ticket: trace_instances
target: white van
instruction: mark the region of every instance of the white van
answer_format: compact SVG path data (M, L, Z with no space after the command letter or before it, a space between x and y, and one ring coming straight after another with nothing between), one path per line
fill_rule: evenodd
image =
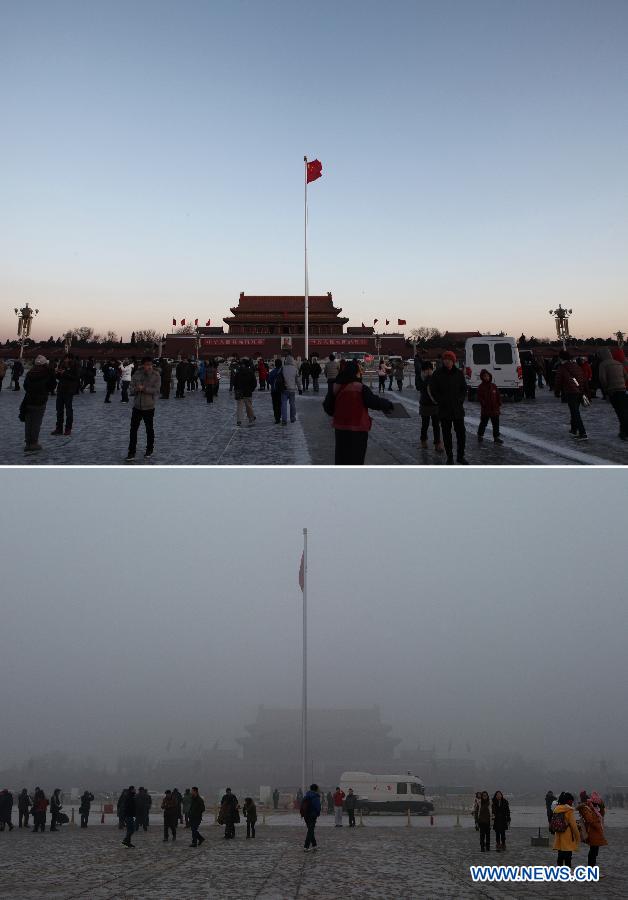
M339 785L346 795L351 787L357 798L356 811L366 814L377 813L407 813L408 809L412 814L427 815L435 809L430 798L425 796L425 789L421 779L410 773L403 775L377 775L361 772L343 772Z
M512 336L483 335L477 337L467 338L465 345L465 357L464 370L467 383L469 400L475 400L477 396L477 389L481 382L480 373L482 369L486 369L491 373L493 380L502 395L508 396L517 401L523 399L523 388L522 369L516 341Z

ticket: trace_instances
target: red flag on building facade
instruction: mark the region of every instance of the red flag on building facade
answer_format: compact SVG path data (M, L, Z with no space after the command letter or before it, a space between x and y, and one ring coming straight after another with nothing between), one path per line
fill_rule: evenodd
M181 326L185 326L186 322L185 318L184 320L183 318L181 321Z
M304 590L304 554L302 553L299 572L299 584L302 591Z
M391 324L390 323L390 322L387 318L385 321L386 326L387 325Z
M374 319L373 321L373 325L376 325L378 323L378 319Z
M172 321L172 325L175 326L176 326L177 322L176 324L176 318L173 318Z
M197 317L194 321L195 326L198 326L199 320Z
M209 318L206 322L206 326L210 326L211 322L211 321Z
M309 183L316 180L322 176L322 163L318 160L315 160L307 162L307 175L306 179L307 183Z
M361 324L362 329L363 328L365 328L365 325L363 321Z
M404 319L398 319L398 324L399 326L404 325L406 325L406 320Z

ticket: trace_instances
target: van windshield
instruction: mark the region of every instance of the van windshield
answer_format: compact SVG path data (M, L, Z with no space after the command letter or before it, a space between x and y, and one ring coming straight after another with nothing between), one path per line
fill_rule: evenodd
M513 363L513 352L511 343L500 342L494 344L495 362L496 365L508 365Z
M491 360L490 357L490 349L488 343L479 343L473 345L473 363L476 365L490 365Z
M397 783L397 794L406 794L407 792L407 784L405 783Z
M411 783L411 793L414 794L423 795L424 793L423 785L415 783Z

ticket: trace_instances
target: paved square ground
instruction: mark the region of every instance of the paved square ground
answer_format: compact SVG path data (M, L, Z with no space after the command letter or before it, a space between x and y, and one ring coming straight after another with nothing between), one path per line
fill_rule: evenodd
M100 825L98 818L87 830L67 826L57 833L34 834L24 829L0 834L0 897L15 900L39 900L43 897L67 900L137 900L217 898L280 900L291 898L429 898L435 900L458 898L580 898L624 898L628 897L627 828L608 828L609 846L601 849L600 862L606 877L597 884L472 885L468 865L485 863L532 864L554 864L556 852L530 847L531 828L513 828L508 834L509 848L505 854L480 854L477 835L473 828L405 827L319 828L319 851L304 855L302 826L259 826L256 839L247 841L240 826L235 841L224 841L221 828L210 824L202 825L208 840L198 849L189 848L189 831L179 830L177 843L163 843L158 821L153 822L148 832L137 834L135 851L121 846L121 834L113 824ZM586 864L586 849L574 855L574 864Z
M145 440L141 425L136 465L333 465L334 434L329 420L322 408L323 393L297 396L297 422L284 427L274 423L270 393L256 391L253 398L256 420L253 427L236 426L235 402L223 379L217 403L207 404L201 391L187 393L184 399L159 400L155 414L156 452L150 462L143 459ZM503 446L494 446L489 429L482 445L475 439L480 412L477 404L467 404L467 459L473 465L624 465L628 460L628 444L619 440L617 420L610 404L598 398L583 414L590 438L586 443L574 442L568 431L568 410L546 390L537 392L537 401L504 404L502 411ZM22 392L0 391L0 465L124 465L128 444L131 404L121 403L118 392L109 405L104 404L104 385L99 375L96 394L82 393L75 398L75 419L72 437L51 437L55 422L55 397L48 400L40 441L45 449L35 454L23 453L23 426L17 418ZM412 386L400 392L386 392L388 398L402 403L410 414L409 418L387 419L382 413L374 412L366 463L372 465L444 465L444 455L418 448L420 427L418 395Z

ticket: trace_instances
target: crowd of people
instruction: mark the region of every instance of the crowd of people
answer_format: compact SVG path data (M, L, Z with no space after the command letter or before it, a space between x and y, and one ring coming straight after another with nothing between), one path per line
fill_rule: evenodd
M581 790L577 802L571 792L563 792L556 796L550 789L544 799L549 831L553 838L553 849L557 851L557 864L572 867L574 853L583 844L588 845L588 866L598 865L599 848L608 844L605 831L606 804L598 792ZM314 782L305 792L298 788L293 801L294 809L298 810L306 828L304 850L308 852L317 848L316 827L319 818L324 812L334 816L335 828L342 827L345 813L350 827L355 827L358 798L350 787L346 793L338 786L326 793ZM207 805L196 787L186 788L183 794L176 788L165 790L160 804L163 820L163 842L176 841L180 826L190 831L191 847L199 847L205 839L199 831ZM506 852L506 836L511 824L510 804L502 792L498 789L491 798L487 791L478 791L473 802L472 813L482 852L491 851L491 832L495 834L495 851ZM31 819L34 833L46 831L47 815L50 810L49 831L53 832L70 820L64 811L61 791L57 787L49 798L38 785L31 795L26 787L17 796L18 828L28 828ZM152 796L142 785L137 790L132 784L118 795L116 806L118 829L126 831L122 843L128 848L134 848L133 838L139 831L149 831ZM257 807L253 797L246 796L241 807L236 794L227 786L218 806L216 820L224 829L224 840L234 840L237 826L244 817L247 839L256 839ZM0 791L0 832L13 830L14 795L6 788ZM94 794L86 789L79 800L80 828L87 828ZM280 794L277 788L271 794L273 809L279 809ZM624 806L623 794L612 794L609 799L618 806Z
M402 392L405 366L401 360L390 363L382 358L377 369L379 388L377 395L364 383L364 366L356 360L337 359L333 352L322 364L315 358L298 362L290 353L271 361L234 356L228 364L229 394L235 401L235 424L253 426L257 418L253 400L255 391L270 394L274 424L286 427L297 421L297 396L320 391L321 379L325 385L323 409L331 418L335 436L335 465L362 465L365 461L372 421L369 410L391 414L396 406L385 394L393 390L393 379ZM119 393L121 403L132 403L127 461L135 460L139 428L143 422L146 434L145 459L153 456L155 444L154 416L158 399L169 400L174 382L177 401L189 395L201 391L209 405L217 402L221 378L219 360L212 356L199 362L188 357L175 363L146 356L139 359L105 360L100 366L105 388L105 405ZM525 399L535 401L537 388L546 385L569 409L569 431L576 441L587 440L586 411L601 390L617 417L620 440L628 440L628 363L621 348L599 348L593 365L584 357L575 359L564 349L543 367L528 351L521 352ZM455 352L447 350L435 362L415 356L415 387L419 395L420 449L428 449L431 428L434 452L446 454L446 463L466 465L465 403L468 393L467 382ZM39 436L48 398L56 396L56 424L51 436L71 436L74 422L73 400L81 392L95 393L97 367L92 357L82 361L68 353L56 364L39 354L23 379L24 396L18 413L25 427L25 453L41 451ZM481 410L476 439L481 443L490 422L494 444L503 444L500 428L502 397L489 369L482 369L477 396ZM16 359L12 371L13 390L19 390L25 366ZM0 387L7 365L0 362Z

